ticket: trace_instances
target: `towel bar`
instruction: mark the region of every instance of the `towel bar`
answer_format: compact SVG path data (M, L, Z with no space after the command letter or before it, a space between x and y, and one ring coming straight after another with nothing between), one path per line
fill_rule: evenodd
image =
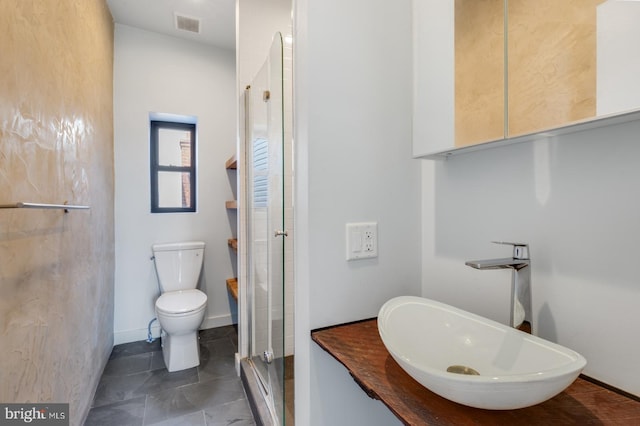
M0 209L15 208L25 208L48 209L64 209L66 213L68 210L75 209L89 209L89 206L81 205L55 204L32 203L24 202L19 202L11 204L0 204Z

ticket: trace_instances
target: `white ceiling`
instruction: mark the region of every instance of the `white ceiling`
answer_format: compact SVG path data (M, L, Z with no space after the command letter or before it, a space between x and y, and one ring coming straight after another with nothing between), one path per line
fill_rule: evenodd
M235 0L107 0L108 5L115 22L133 27L199 42L231 50L235 49ZM179 30L175 26L175 13L200 20L200 34Z

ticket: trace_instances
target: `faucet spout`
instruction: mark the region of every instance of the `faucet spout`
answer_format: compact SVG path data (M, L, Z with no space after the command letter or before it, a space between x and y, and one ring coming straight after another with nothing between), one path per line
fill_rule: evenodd
M508 269L510 268L518 270L523 268L529 265L529 259L501 258L499 259L474 260L465 262L465 266L466 265L479 270L504 269Z
M531 281L529 252L527 244L519 243L504 243L500 242L499 244L509 244L514 246L513 255L511 258L506 258L479 260L466 261L465 265L479 270L512 269L511 301L510 316L510 327L519 328L524 322L528 322L533 332L532 319L531 296L530 280Z

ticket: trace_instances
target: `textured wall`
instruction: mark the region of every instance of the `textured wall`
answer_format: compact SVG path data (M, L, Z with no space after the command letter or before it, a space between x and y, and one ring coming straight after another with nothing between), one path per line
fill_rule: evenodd
M112 346L114 250L113 211L113 117L112 88L113 28L111 16L103 0L67 0L51 1L1 0L0 9L0 204L21 201L91 205L88 211L6 209L0 211L0 402L69 402L71 406L71 424L81 424L89 408L94 390Z

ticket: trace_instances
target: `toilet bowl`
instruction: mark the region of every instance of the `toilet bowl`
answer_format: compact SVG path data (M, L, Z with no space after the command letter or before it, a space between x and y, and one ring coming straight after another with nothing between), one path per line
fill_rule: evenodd
M204 250L204 242L188 242L184 243L155 244L152 246L155 264L161 289L161 296L156 300L155 307L156 315L162 329L161 337L163 356L167 369L171 372L183 370L199 365L198 330L204 318L207 300L207 295L196 288L201 269Z
M189 368L199 365L199 348L197 336L198 329L204 319L207 297L204 293L196 289L184 290L163 293L156 301L156 314L161 327L164 332L162 339L163 356L167 369L171 372Z

